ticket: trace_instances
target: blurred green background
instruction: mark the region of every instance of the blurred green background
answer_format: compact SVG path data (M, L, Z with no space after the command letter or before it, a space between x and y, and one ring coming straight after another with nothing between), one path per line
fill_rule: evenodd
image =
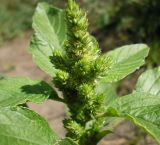
M89 20L90 24L90 30L92 34L96 36L98 40L103 51L113 49L111 48L117 47L121 45L133 43L137 43L141 42L146 43L151 47L151 51L147 63L149 67L153 67L159 65L160 65L160 58L159 60L160 52L160 0L77 0L83 8L87 10ZM49 2L54 5L64 7L66 0L0 0L0 46L5 42L10 40L16 37L20 34L25 32L31 30L32 15L36 6L38 2L43 1Z

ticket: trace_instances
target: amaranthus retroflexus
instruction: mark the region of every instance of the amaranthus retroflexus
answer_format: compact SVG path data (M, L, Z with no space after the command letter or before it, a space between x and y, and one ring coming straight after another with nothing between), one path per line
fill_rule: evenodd
M86 13L82 10L79 7L74 0L68 0L68 3L65 9L65 19L67 27L67 39L64 46L64 51L55 50L52 57L51 56L51 61L57 69L59 69L53 81L56 87L61 91L62 91L65 102L69 109L70 115L67 119L64 120L64 127L68 130L67 136L72 138L76 141L81 145L92 145L96 144L99 140L98 136L100 128L103 126L104 118L97 118L97 116L103 112L104 106L104 102L105 98L104 98L103 94L98 94L95 90L97 80L101 78L107 72L109 60L101 56L101 52L97 42L94 37L89 34L88 30L88 21L86 17Z

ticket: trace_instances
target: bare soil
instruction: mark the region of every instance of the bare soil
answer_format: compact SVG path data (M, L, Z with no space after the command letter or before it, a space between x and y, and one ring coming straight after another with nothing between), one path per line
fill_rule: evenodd
M11 42L7 43L0 48L0 73L1 73L7 76L26 76L35 79L49 80L49 77L38 68L33 62L31 55L27 52L27 48L29 44L29 39L31 35L30 33L26 34L26 35L16 39ZM104 139L98 144L101 145L157 145L157 144L153 142L151 138L145 135L142 131L138 129L130 123L128 122L123 122L116 128L113 134L111 134ZM29 107L30 107L35 110L40 114L45 117L45 118L49 123L52 128L61 136L64 137L66 132L64 128L63 127L62 121L65 116L65 109L64 105L55 101L53 101L49 100L42 104L40 104L28 103ZM135 81L133 78L132 81L124 81L126 82L122 84L127 87L130 86L132 87L131 83ZM127 90L122 90L120 94L125 94L123 93Z

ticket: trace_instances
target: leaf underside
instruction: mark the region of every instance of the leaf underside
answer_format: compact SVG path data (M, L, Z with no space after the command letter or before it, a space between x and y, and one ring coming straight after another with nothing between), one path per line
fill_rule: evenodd
M160 95L160 67L157 68L148 70L142 74L139 78L136 86L136 90L142 92L146 92L150 93L154 95Z

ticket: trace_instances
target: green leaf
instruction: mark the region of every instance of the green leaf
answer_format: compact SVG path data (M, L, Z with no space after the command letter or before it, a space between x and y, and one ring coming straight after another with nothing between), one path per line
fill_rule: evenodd
M105 130L112 131L113 133L114 128L123 121L124 121L124 118L116 117L111 117L107 116L105 122L105 127L102 129Z
M113 84L109 84L105 82L101 81L100 80L97 84L96 88L96 92L101 94L103 93L105 97L105 103L106 107L108 105L117 98L118 98L118 96L115 89ZM104 135L104 136L109 133L111 133L112 130L113 132L113 130L118 124L124 120L124 119L116 117L106 117L105 122L106 126L102 129L104 130L100 133L100 137L102 132L102 136Z
M133 72L137 69L144 64L145 57L149 54L148 53L149 49L147 45L143 44L132 44L134 45L129 45L123 46L107 53L103 55L105 55L105 57L109 57L110 58L112 63L109 70L108 71L105 78L103 78L103 81L110 82L115 82L120 80L127 76L129 74Z
M53 145L59 139L57 135L52 131L48 125L48 123L40 116L36 113L26 108L17 107L11 108L6 107L4 108L0 108L0 144L3 145Z
M96 92L100 94L104 94L104 95L106 99L105 100L105 104L107 105L119 96L116 94L116 91L113 85L111 84L105 83L107 82L100 81L98 82L97 83L96 88Z
M69 138L65 138L65 139L59 141L54 145L79 145L73 141Z
M33 58L36 63L41 69L47 73L52 76L55 76L56 70L53 65L50 61L49 57L52 56L53 50L56 49L61 49L64 42L66 36L65 31L66 31L64 17L64 12L61 10L54 7L49 6L47 3L40 3L36 9L35 13L33 17L33 25L34 33L31 40L30 47L29 49L33 56Z
M53 90L48 84L43 81L39 81L31 80L28 78L18 77L15 77L11 78L5 78L1 80L0 81L0 107L14 106L15 105L26 103L27 101L31 101L37 103L41 103L45 101L50 95L53 91Z
M107 109L106 114L106 116L118 117L122 117L131 121L142 128L147 132L159 143L160 143L160 95L158 96L153 95L148 93L134 92L134 93L124 97L118 99L112 103L110 105Z
M139 78L136 86L136 90L142 92L146 92L150 93L154 95L160 95L160 67L154 69L148 70L142 74Z

